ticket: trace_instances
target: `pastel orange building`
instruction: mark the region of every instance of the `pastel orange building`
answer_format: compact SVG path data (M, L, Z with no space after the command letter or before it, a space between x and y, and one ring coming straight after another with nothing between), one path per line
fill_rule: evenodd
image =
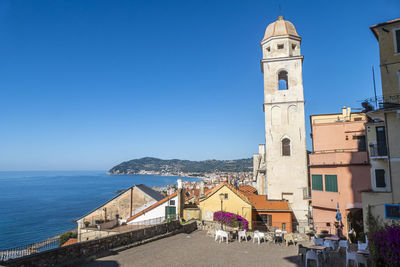
M312 192L312 212L314 227L317 233L325 230L332 234L336 234L336 229L335 225L336 219L337 205L342 216L343 234L347 236L348 230L353 229L357 232L363 232L361 191L363 191L371 189L369 160L366 149L365 132L365 124L367 120L365 113L351 113L350 108L343 108L342 113L315 115L310 116L312 133L313 151L309 156L310 180Z

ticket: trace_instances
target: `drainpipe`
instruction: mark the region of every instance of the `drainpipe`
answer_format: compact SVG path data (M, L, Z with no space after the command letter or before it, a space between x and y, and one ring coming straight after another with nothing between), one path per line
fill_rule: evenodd
M392 203L394 203L393 190L392 183L392 179L391 162L390 152L389 139L388 137L389 135L387 123L387 114L388 113L384 112L384 119L385 127L386 139L386 143L388 158L388 164L390 180L391 193Z

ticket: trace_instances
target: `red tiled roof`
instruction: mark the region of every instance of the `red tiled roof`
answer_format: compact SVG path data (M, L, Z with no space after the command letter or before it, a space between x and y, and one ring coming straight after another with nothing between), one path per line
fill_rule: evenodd
M245 186L240 186L238 187L239 191L240 191L247 196L255 195L257 191L255 188L249 185L243 185Z
M242 192L238 190L233 186L226 182L222 182L217 186L208 191L206 195L205 193L205 198L204 198L199 201L202 201L213 195L215 193L221 188L224 186L226 186L232 191L235 193L242 199L246 202L250 204L252 204L248 197Z
M77 238L69 238L65 243L61 245L61 247L68 246L73 244L78 243L78 242Z
M251 201L253 203L253 207L258 210L272 210L287 211L291 211L288 205L286 200L268 200L266 199L266 195L253 195L248 197Z
M127 219L127 223L128 222L134 219L147 212L164 203L170 199L177 196L178 192L176 192L170 195L171 196L166 197L158 202L152 205L146 209L134 215Z

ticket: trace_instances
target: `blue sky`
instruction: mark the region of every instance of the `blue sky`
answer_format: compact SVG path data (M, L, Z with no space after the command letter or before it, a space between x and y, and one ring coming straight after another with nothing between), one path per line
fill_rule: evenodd
M260 42L268 25L280 15L277 1L82 1L2 0L0 4L0 170L57 170L108 169L122 161L147 156L197 160L246 158L257 152L258 143L264 143L263 82L259 63L261 56ZM378 93L381 89L380 82L378 43L368 28L374 24L397 18L400 13L400 2L396 0L368 1L290 1L280 0L283 17L294 24L302 39L304 93L306 101L306 128L309 136L309 114L340 112L343 105L360 108L360 100L373 96L371 66L376 68ZM311 138L306 145L311 148Z

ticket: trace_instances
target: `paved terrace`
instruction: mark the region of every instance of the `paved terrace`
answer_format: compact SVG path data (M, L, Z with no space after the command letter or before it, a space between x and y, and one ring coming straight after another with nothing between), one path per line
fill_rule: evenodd
M297 256L297 246L291 245L287 247L283 245L274 244L270 242L258 244L251 241L247 242L243 241L240 243L236 240L228 244L215 242L213 238L206 235L206 231L196 231L190 234L180 234L159 240L136 247L122 251L114 255L98 259L81 266L90 267L101 266L110 267L123 266L121 267L142 266L277 266L281 267L286 266L304 266ZM344 260L339 265L335 264L324 264L324 266L344 266ZM314 262L308 266L315 266Z

